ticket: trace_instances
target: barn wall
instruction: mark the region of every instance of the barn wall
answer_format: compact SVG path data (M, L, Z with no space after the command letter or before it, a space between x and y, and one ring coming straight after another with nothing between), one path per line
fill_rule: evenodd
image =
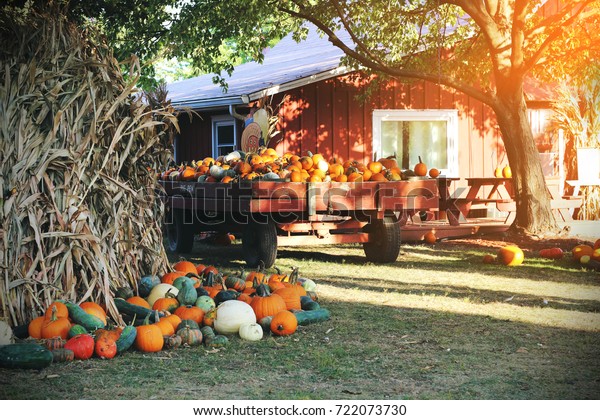
M282 103L279 112L281 119L279 128L280 134L268 144L282 154L289 151L301 155L308 152L321 153L327 157L339 157L345 160L350 159L366 162L373 158L372 137L372 112L376 109L457 109L459 117L458 154L460 177L493 176L495 167L507 165L507 158L493 111L486 105L466 95L432 83L422 81L411 84L404 84L393 81L379 88L371 96L365 95L365 87L345 76L311 84L286 92L288 100L284 102L282 93L271 100L272 106ZM229 112L224 108L221 112L201 113L201 118L195 117L191 123L185 115L181 119L181 134L177 146L177 163L212 156L211 115L225 115ZM531 110L533 122L538 120L539 110ZM541 132L543 127L534 127L534 131Z

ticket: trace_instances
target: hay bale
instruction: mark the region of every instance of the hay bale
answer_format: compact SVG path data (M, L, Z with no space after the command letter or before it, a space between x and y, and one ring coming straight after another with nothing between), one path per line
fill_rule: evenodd
M127 285L135 289L141 275L165 272L168 266L161 230L163 205L156 197L156 173L171 157L172 128L177 121L170 108L151 110L135 87L136 80L125 81L110 49L98 34L88 29L84 32L66 20L59 11L14 13L8 7L0 8L0 281L1 316L14 325L26 323L56 299L67 299L79 302L90 298L105 305L115 320L119 319L112 298L112 290ZM132 60L132 73L137 63Z

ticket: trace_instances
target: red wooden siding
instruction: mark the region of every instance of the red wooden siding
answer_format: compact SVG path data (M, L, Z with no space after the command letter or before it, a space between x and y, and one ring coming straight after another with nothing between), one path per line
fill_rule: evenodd
M271 102L272 106L279 104L285 94L289 98L280 108L281 123L279 128L280 134L270 141L269 146L275 148L281 154L287 151L302 155L309 151L329 157L335 156L344 159L353 159L365 162L373 158L372 135L372 114L374 109L457 109L459 118L458 133L459 177L492 176L495 168L506 164L506 156L494 114L489 107L465 95L429 82L418 82L409 85L395 82L380 86L376 93L369 97L364 96L364 88L347 77L340 77L304 86L276 96ZM178 158L179 162L202 158L212 154L211 114L202 113L202 119L195 118L193 123L186 122L187 116L182 117L182 130L178 147ZM224 109L220 115L229 113Z

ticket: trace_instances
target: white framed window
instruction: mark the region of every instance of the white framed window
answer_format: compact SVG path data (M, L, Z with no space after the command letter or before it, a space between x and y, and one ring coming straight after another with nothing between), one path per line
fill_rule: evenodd
M403 169L413 169L420 156L429 168L438 168L445 176L458 176L458 110L373 110L373 152L377 158L386 157L395 155L399 166Z
M234 117L224 115L222 116L214 116L211 118L212 124L212 148L214 157L223 156L235 150L236 146L237 130Z

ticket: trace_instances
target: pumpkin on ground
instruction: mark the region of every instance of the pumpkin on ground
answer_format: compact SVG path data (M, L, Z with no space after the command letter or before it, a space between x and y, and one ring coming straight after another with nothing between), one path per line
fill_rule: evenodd
M147 299L148 303L152 308L156 300L165 297L168 293L176 297L179 292L179 290L172 285L166 283L162 283L155 286L151 291Z
M136 305L141 306L148 309L151 309L151 307L147 301L143 298L139 296L133 296L127 299L126 298L126 302Z
M574 260L579 261L580 261L581 257L586 256L592 256L594 251L592 247L588 245L583 244L579 244L581 245L578 245L572 249L572 256Z
M71 326L69 319L65 317L61 318L57 317L58 310L55 305L52 309L52 313L50 318L45 320L42 326L41 331L41 338L48 339L54 337L61 337L62 339L66 339Z
M104 359L110 359L114 358L117 353L117 346L115 341L110 338L106 337L96 341L95 348L95 353L99 358Z
M61 302L53 302L46 310L44 315L46 319L50 319L53 315L57 318L68 318L69 315L67 306Z
M174 270L177 271L182 272L186 274L190 273L195 274L199 274L196 268L196 265L188 261L180 261L173 265Z
M176 333L182 340L182 345L187 346L199 346L202 342L202 332L198 329L193 329L188 326L184 327L186 328L181 329Z
M44 342L46 348L52 351L52 350L64 348L65 343L66 345L66 340L60 337L56 336L45 340L45 344Z
M94 302L82 302L79 306L87 313L96 317L102 321L107 326L107 319L105 310L98 304Z
M73 361L74 359L74 352L69 349L61 348L59 349L55 349L51 350L52 354L52 362L55 363L59 363Z
M522 264L524 260L524 254L522 250L518 246L512 245L508 245L499 249L497 254L497 258L499 262L507 266L516 266Z
M271 321L270 328L272 333L276 335L283 336L290 335L294 333L297 329L298 323L296 316L291 312L286 310L278 313L274 315Z
M183 320L194 320L197 324L201 324L205 314L203 310L196 306L192 305L188 305L186 306L182 306L178 307L175 311L175 315L179 316Z
M554 247L556 248L551 248L543 249L539 251L539 256L542 258L551 259L555 260L562 259L564 254L561 248L560 248Z
M157 325L149 324L149 314L145 320L143 325L136 327L137 332L134 343L136 348L140 351L145 352L157 352L161 350L164 344L164 338L161 329Z
M220 334L234 334L238 333L241 326L247 324L256 323L256 318L255 313L252 307L246 303L236 300L229 300L224 302L216 308L215 314L214 325L215 330Z
M90 358L94 354L95 343L94 339L91 335L87 334L79 334L72 338L67 341L64 347L65 349L72 350L74 354L74 358L80 360L86 360Z
M45 316L40 316L35 318L31 321L30 322L28 326L28 330L29 336L35 339L41 339L42 337L42 327L45 321Z
M250 304L256 315L256 319L260 319L266 316L274 315L279 312L286 309L286 305L285 302L281 296L270 293L268 286L265 284L260 284L256 290L256 296L254 296Z
M262 328L259 324L255 323L251 323L240 326L239 331L240 338L247 341L258 341L262 339L264 334Z

